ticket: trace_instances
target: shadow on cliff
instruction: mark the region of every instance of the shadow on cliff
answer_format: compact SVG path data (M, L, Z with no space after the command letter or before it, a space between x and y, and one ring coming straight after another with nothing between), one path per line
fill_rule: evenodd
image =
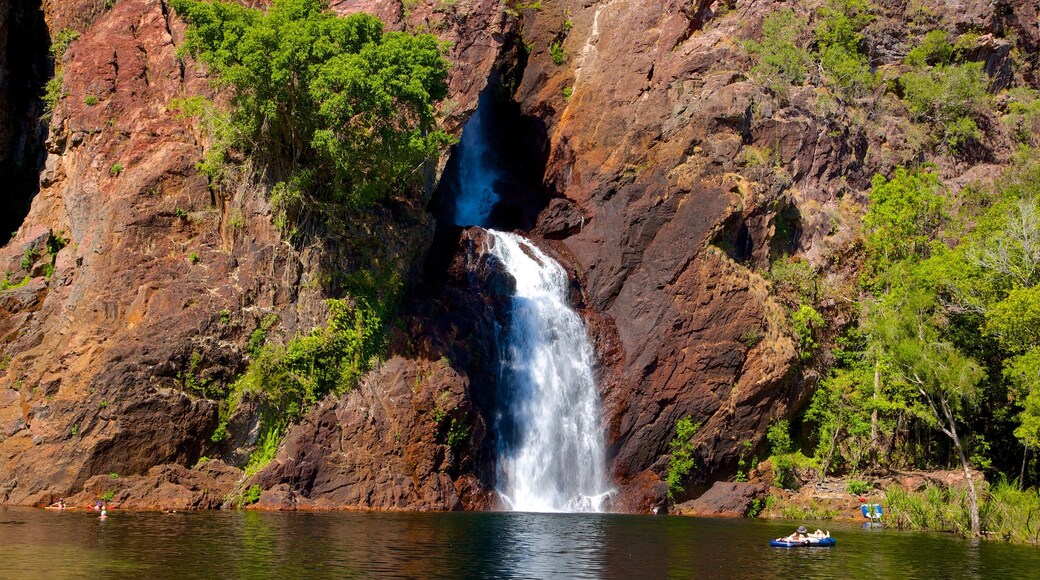
M45 112L41 96L45 85L52 76L54 68L50 56L51 39L44 18L41 0L4 3L0 17L0 75L5 80L0 86L0 182L7 192L0 215L0 245L6 244L21 225L28 213L33 199L39 190L39 177L46 155L47 124L43 119Z

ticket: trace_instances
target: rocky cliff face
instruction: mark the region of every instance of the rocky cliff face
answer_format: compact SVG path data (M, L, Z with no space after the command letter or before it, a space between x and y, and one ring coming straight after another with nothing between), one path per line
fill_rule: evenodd
M493 354L485 338L496 306L495 275L468 258L480 234L435 226L429 214L418 205L373 210L366 224L382 260L398 264L416 288L398 315L389 359L343 398L325 400L290 431L275 461L247 482L240 470L210 463L188 471L203 456L235 457L209 440L217 421L217 404L188 388L187 373L226 385L247 365L245 346L252 331L271 313L284 339L324 321L322 263L350 259L352 247L328 242L300 248L281 241L263 191L245 185L231 195L214 195L193 168L207 143L197 128L168 109L172 98L210 91L201 68L175 54L184 28L163 0L121 0L105 11L87 0L45 4L50 36L69 27L82 33L55 65L64 75L65 94L50 120L46 162L29 215L0 255L8 280L28 282L0 294L0 503L40 504L89 486L91 494L113 485L127 505L213 507L221 503L205 489L235 490L238 482L265 488L260 505L272 508L458 509L493 506L488 412L493 408ZM811 382L761 270L780 253L799 254L825 269L835 286L850 275L851 227L861 213L870 176L906 161L905 111L878 105L866 122L809 83L781 99L747 79L751 61L741 45L776 5L762 0L612 0L598 3L543 0L539 9L507 10L496 0L459 0L455 2L333 1L337 12L371 11L396 29L431 30L452 43L451 98L442 106L446 125L458 132L491 77L513 105L515 138L531 144L530 188L509 196L517 221L570 268L576 297L597 344L612 473L621 489L616 508L644 512L660 502L668 443L681 416L700 421L697 480L709 481L729 474L744 441L759 443L770 421L802 405ZM959 11L936 6L931 14L949 28L993 34L980 48L994 79L1035 76L1035 69L1008 72L1011 30L1021 50L1037 50L1036 3L965 1ZM898 63L910 45L892 31L908 9L900 2L880 2L880 15L866 30L875 66ZM990 175L1012 149L996 128L987 137L988 154L972 158L935 158L949 182L961 184ZM846 314L833 303L825 314L838 326ZM770 163L752 163L753 152L771 151ZM245 417L238 436L248 446L251 426Z

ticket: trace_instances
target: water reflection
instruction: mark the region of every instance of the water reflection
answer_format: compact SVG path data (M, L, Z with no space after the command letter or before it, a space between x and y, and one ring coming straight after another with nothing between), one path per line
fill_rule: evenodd
M791 531L792 523L597 514L467 513L436 514L361 513L280 514L245 512L184 514L114 513L102 526L93 513L0 509L0 578L136 577L159 578L212 577L243 578L259 577L558 578L928 578L1034 577L1040 563L1040 550L1029 547L966 541L944 534L914 534L882 529L865 530L855 525L830 525L839 545L832 549L776 549L768 547L768 539Z

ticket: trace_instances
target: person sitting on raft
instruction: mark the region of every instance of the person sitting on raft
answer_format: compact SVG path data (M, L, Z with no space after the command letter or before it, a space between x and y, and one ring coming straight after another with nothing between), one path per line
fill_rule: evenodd
M782 538L778 538L779 541L794 542L803 542L809 538L807 529L803 526L799 526L797 530L792 534L786 537Z
M817 539L821 539L825 538L830 537L829 531L825 532L819 529L817 530L810 534L809 533L809 537Z

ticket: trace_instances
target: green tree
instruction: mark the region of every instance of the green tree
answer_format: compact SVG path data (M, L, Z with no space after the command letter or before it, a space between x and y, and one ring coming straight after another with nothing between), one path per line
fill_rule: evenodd
M668 487L668 498L674 502L685 490L684 483L696 463L694 455L695 448L693 439L700 427L700 423L694 423L689 415L676 422L676 433L673 439L669 444L671 455L668 464L668 470L665 480Z
M917 70L906 73L899 80L905 100L914 118L927 123L940 131L941 141L955 151L967 142L981 139L982 133L976 122L982 108L988 100L988 79L980 61L961 64L941 65L925 70Z
M323 200L364 204L420 183L422 165L451 140L436 124L434 103L446 96L448 63L438 42L432 35L385 32L381 21L362 12L341 19L329 11L326 0L275 0L266 12L230 3L189 0L172 0L173 9L188 23L183 49L210 67L220 84L231 87L235 145L268 165L278 179L288 179L291 187L301 193L294 201Z
M911 284L906 287L893 290L874 306L869 315L868 329L878 338L902 380L917 390L921 400L930 412L920 417L949 437L956 451L968 485L972 535L979 535L980 529L978 496L958 424L980 397L979 384L985 373L976 362L963 354L942 335L941 305L936 295Z
M879 174L874 177L870 194L870 204L864 220L864 246L866 261L863 271L862 283L869 288L878 289L885 275L899 261L910 259L915 261L929 256L940 245L936 241L940 228L947 219L945 198L942 193L943 189L936 174L926 170L911 173L900 166L889 180Z
M874 88L877 83L875 74L871 71L866 55L860 49L862 38L860 32L873 18L868 0L829 0L827 4L819 10L820 19L815 28L815 35L817 46L817 56L829 84L837 87L852 97L861 97Z
M795 15L793 10L785 7L770 14L763 20L761 41L749 41L744 45L756 58L756 64L751 71L752 76L759 82L779 94L786 95L788 87L792 84L802 84L806 77L810 60L809 52L801 45L806 26L804 18Z

